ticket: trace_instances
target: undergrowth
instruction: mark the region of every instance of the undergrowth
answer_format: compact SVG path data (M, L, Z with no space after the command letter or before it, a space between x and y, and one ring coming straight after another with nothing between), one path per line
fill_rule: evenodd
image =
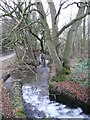
M76 69L71 71L71 76L70 77L72 78L69 78L75 82L79 82L81 86L85 87L90 86L89 78L90 76L89 70L90 66L90 60L86 59L84 61L80 62L78 58L78 63L76 63L74 69Z

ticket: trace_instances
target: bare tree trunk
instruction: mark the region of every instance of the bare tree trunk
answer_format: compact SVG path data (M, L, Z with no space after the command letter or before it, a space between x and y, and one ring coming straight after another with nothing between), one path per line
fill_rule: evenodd
M52 39L55 46L55 48L58 44L58 36L57 38L58 30L58 26L56 20L55 22L56 11L55 6L52 0L50 1L52 2L48 2L48 4L50 8L51 17L52 21ZM47 0L47 1L48 1L49 0Z
M82 46L86 45L85 44L86 37L85 34L85 21L86 21L84 17L83 24L83 33Z
M26 36L29 48L30 54L31 57L33 61L36 61L34 56L32 48L32 44L30 43L32 43L31 38L32 40L32 36L30 36L30 35L26 30Z
M0 61L0 103L2 104L2 61ZM0 40L2 39L2 20L0 23ZM2 45L0 41L0 58L1 56L2 58ZM1 104L0 107L0 119L2 119L2 106ZM0 20L1 20L1 19L0 18Z
M52 35L51 37L50 30L48 24L46 20L46 15L44 11L43 6L41 2L36 2L37 9L39 10L41 14L40 13L40 18L45 30L45 34L46 44L49 50L49 53L55 65L57 72L58 73L62 71L62 65L57 53L53 42L52 39Z
M60 60L61 60L61 56L62 56L60 51L59 50L57 46L58 46L59 42L59 37L57 36L58 32L58 27L57 20L55 20L56 15L56 11L55 6L53 1L51 0L51 2L48 2L48 0L47 1L50 8L51 17L52 23L52 39L57 53Z
M88 14L89 12L88 17L88 55L89 53L88 57L90 61L90 47L89 49L90 43L90 2L89 0L88 7ZM90 65L88 66L89 68L89 72L90 70ZM89 77L90 79L90 76Z
M70 60L71 56L72 46L73 34L75 33L82 21L82 19L78 21L72 25L68 33L67 37L67 41L64 53L64 55L63 59L64 57L63 62L63 66L67 68L70 68ZM85 9L85 7L81 7L82 8L79 8L76 18L83 14ZM82 2L81 5L82 6Z

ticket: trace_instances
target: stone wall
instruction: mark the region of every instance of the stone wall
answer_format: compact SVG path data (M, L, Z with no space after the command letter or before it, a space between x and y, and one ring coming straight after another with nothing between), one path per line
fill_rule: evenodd
M16 118L26 118L26 114L24 108L22 94L22 80L21 79L17 79L12 81L11 95L11 105L13 110L13 114L14 114Z

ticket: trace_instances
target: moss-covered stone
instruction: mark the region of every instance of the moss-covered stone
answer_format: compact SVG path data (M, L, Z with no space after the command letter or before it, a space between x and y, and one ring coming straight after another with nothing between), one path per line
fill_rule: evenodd
M16 114L16 116L21 117L26 117L26 114L24 108L18 108Z
M71 73L70 67L63 67L62 70L61 74L62 72L62 74L66 74L66 75Z
M11 106L12 104L13 113L14 113L16 117L22 117L20 118L25 117L26 117L26 116L23 103L22 92L22 80L18 79L14 80L13 79L12 85L11 98Z
M66 80L66 75L70 74L71 73L70 68L67 68L67 69L63 67L62 70L62 72L58 74L51 79L51 81L62 82Z
M66 79L66 75L59 74L59 75L54 76L51 81L62 82Z

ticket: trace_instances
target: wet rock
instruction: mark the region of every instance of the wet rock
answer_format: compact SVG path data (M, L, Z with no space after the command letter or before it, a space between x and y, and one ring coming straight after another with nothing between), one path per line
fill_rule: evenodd
M13 78L11 77L9 77L5 82L5 84L9 91L11 91L12 83Z
M5 73L2 75L2 79L5 81L10 77L10 73Z

